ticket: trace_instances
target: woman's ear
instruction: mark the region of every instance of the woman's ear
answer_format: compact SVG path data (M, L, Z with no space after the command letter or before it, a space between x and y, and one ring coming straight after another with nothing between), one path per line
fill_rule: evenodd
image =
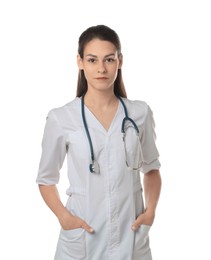
M118 69L121 69L123 62L123 57L122 53L120 53L118 58L119 60L119 64Z
M83 61L79 54L77 56L77 63L79 70L83 70Z

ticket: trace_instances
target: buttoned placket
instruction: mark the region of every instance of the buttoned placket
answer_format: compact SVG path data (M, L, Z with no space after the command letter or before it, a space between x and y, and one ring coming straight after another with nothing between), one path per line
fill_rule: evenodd
M117 111L108 131L105 130L101 124L87 107L85 107L87 115L91 115L90 119L93 120L93 123L96 123L100 132L104 135L104 144L103 167L101 164L101 173L104 178L105 183L104 184L105 199L106 205L107 219L109 220L107 226L107 231L108 251L107 260L119 260L119 253L120 233L119 229L118 208L118 195L117 191L113 189L114 178L112 163L113 158L112 157L111 150L112 138L116 138L112 135L117 131L121 131L121 125L117 124L120 121L115 117L123 117L122 112L123 114L123 109L120 103L119 103ZM94 137L93 135L92 141L94 141ZM118 114L121 110L121 115Z
M105 139L105 160L107 167L104 169L106 170L105 174L106 184L105 188L106 190L107 212L109 221L108 230L107 229L108 235L108 254L109 260L114 260L119 259L118 254L119 256L119 246L120 234L119 230L118 211L118 196L117 191L113 190L112 183L115 180L112 180L113 175L112 172L111 162L112 158L110 151L110 144L111 140L109 139L113 138L108 134Z

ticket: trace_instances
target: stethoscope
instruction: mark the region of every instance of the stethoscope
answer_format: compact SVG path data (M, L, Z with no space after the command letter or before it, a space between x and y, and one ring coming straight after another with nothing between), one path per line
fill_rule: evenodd
M92 142L88 128L85 116L85 108L84 101L85 93L82 97L81 102L81 107L82 119L84 127L87 137L89 143L91 158L92 163L89 165L89 169L91 173L100 173L100 168L98 163L95 158L94 153L93 145ZM119 95L118 98L120 101L124 109L125 116L123 119L121 127L121 131L123 135L123 140L124 142L125 132L125 125L128 120L131 123L135 130L137 135L139 135L139 130L136 124L133 119L132 119L128 116L128 112L126 106L123 101L123 100Z

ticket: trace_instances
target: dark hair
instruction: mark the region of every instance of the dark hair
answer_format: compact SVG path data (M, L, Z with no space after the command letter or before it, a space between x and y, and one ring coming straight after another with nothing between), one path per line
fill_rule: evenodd
M87 43L94 39L98 39L111 42L116 48L119 56L121 53L121 45L120 40L116 32L110 28L104 25L96 25L98 26L94 26L90 27L83 32L79 38L78 47L78 53L83 60L84 54L84 50ZM121 69L118 69L118 71L116 79L114 83L114 92L116 96L127 97L122 77ZM77 97L81 97L82 95L86 93L88 87L87 85L87 81L85 77L84 72L83 70L79 70L77 88L77 94L76 92Z

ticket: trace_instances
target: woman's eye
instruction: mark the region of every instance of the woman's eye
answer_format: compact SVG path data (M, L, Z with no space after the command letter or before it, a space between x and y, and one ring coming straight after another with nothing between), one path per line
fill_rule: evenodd
M96 60L92 58L90 59L88 59L89 64L90 63L92 63L96 62Z
M110 63L114 61L114 59L112 58L108 58L107 60L106 58L106 62Z

